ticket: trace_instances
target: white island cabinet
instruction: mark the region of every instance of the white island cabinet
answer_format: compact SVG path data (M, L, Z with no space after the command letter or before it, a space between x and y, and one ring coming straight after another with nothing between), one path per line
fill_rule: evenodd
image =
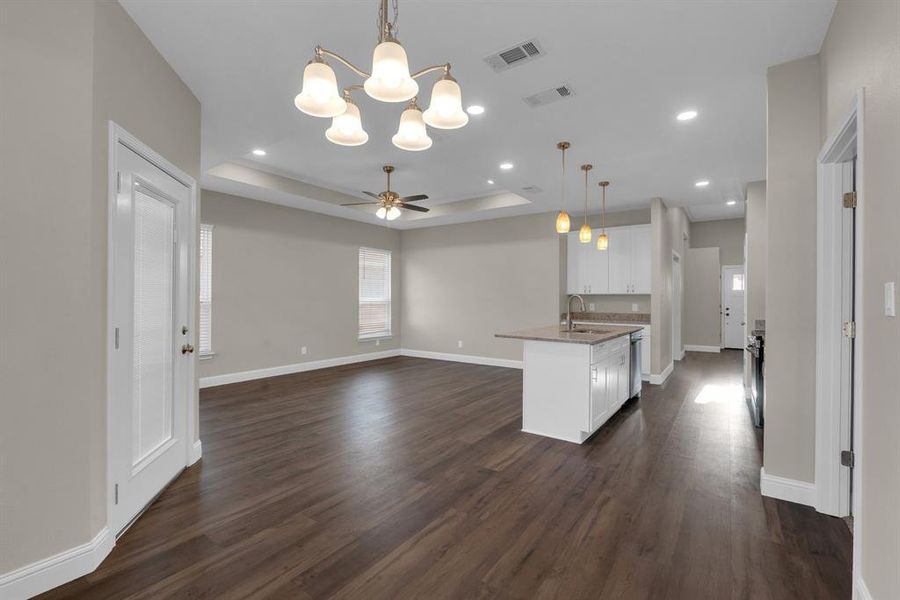
M523 408L522 431L576 443L583 443L600 427L629 399L630 381L630 332L639 331L641 327L610 327L596 328L593 332L579 331L568 332L555 326L498 335L498 337L524 339Z

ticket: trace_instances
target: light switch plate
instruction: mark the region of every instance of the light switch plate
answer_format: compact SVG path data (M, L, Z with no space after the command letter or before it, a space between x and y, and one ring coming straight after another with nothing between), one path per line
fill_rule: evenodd
M307 348L306 346L302 346L301 349L301 355L307 355Z
M884 312L885 316L894 317L896 316L895 303L895 282L886 282L884 285Z
M632 312L638 312L639 310L639 305L635 303L632 303Z

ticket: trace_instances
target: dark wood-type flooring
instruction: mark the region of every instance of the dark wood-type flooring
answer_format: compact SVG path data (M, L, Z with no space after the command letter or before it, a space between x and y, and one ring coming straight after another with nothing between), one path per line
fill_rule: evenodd
M184 472L123 537L98 571L46 594L46 598L355 598L359 599L530 598L826 599L851 597L851 538L842 520L823 516L806 507L759 496L760 436L752 427L742 396L739 352L718 354L687 354L664 386L645 386L642 400L628 404L590 440L581 446L520 432L521 372L517 370L402 357L207 389L201 392L202 461Z

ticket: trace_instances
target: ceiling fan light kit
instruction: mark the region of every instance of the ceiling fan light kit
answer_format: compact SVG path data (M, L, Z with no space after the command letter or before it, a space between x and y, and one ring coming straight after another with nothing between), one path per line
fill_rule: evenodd
M388 21L388 1L382 0L379 9L379 42L373 52L371 73L363 71L339 55L320 46L315 47L315 55L304 70L302 90L295 98L295 106L306 114L317 117L334 119L326 134L328 140L338 145L355 146L365 144L369 137L362 127L359 109L349 96L353 91L361 90L374 99L387 103L410 102L409 106L402 112L398 133L391 139L396 147L410 151L422 151L431 147L433 141L427 134L426 124L439 129L456 129L465 126L469 119L462 107L460 86L450 73L450 64L434 65L410 74L406 52L395 36L398 10L396 0L393 4L394 22ZM416 79L433 72L443 72L442 77L433 85L430 105L424 114L415 101L420 88ZM339 92L335 73L324 57L331 57L364 79L363 85L354 84Z
M387 174L387 189L378 194L372 192L364 191L363 193L376 199L376 202L359 202L343 204L341 205L346 206L379 205L375 215L380 219L384 219L392 221L400 217L403 209L426 213L431 209L424 207L415 205L410 203L428 199L428 195L420 194L402 197L395 192L391 190L390 185L391 173L396 169L391 165L386 165L381 168Z

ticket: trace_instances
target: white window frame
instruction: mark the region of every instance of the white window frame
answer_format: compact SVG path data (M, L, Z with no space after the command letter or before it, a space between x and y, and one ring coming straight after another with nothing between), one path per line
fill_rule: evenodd
M199 275L198 286L198 304L201 316L205 305L208 306L209 322L209 330L206 337L209 341L209 347L205 348L201 345L203 321L201 317L198 321L198 333L197 337L198 349L198 357L202 360L212 358L215 354L212 343L212 254L214 225L210 224L201 223L198 247L199 258L198 271ZM209 275L209 283L208 298L204 300L204 288L203 281L204 275L203 244L204 232L208 232L209 236L209 251L210 255L208 263Z
M365 303L387 303L386 325L386 329L377 332L361 333L361 311L358 310L357 324L358 328L358 341L392 338L392 272L393 268L392 261L392 251L385 249L361 246L358 251L358 273L361 269L362 265L363 253L368 252L381 253L387 257L387 284L385 287L386 296L382 298L363 298L362 293L361 278L358 274L358 308L359 310Z

